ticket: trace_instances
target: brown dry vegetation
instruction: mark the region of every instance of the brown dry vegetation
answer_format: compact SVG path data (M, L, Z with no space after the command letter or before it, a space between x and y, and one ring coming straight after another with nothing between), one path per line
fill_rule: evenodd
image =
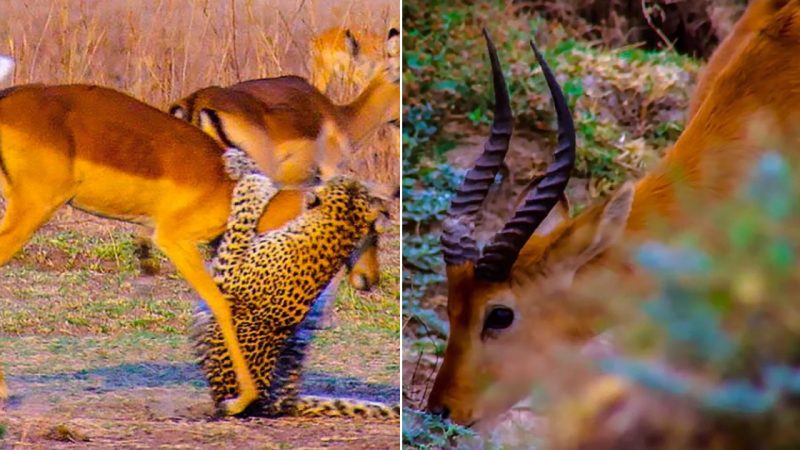
M366 27L381 35L399 23L399 2L391 0L290 1L286 0L16 0L0 2L0 53L14 57L18 63L9 85L37 82L52 83L90 83L113 87L163 109L173 101L203 87L214 85L226 86L244 80L290 74L308 76L308 42L314 34L334 26ZM388 142L397 134L391 134L391 138L381 138L381 145L368 145L353 157L352 171L376 180L396 183L399 179L399 149ZM330 94L336 100L346 100L334 86Z
M344 420L252 419L213 419L210 399L201 374L196 368L185 336L196 296L165 260L163 273L155 278L140 278L133 255L132 226L98 219L67 209L42 229L9 265L0 269L0 353L12 395L4 411L0 405L0 448L305 448L395 448L399 437L398 423L363 423ZM399 4L392 0L341 0L333 7L328 1L250 0L213 1L209 0L20 0L0 2L0 54L11 54L17 61L14 76L0 87L34 82L100 84L119 89L160 108L198 88L287 73L307 76L307 45L311 35L330 26L367 26L379 33L399 20ZM335 327L318 332L305 384L308 392L397 401L399 361L399 237L396 231L382 241L382 283L374 293L360 294L343 285L337 297ZM359 158L353 169L373 180L398 181L397 147L375 144L361 151L378 152L371 158Z

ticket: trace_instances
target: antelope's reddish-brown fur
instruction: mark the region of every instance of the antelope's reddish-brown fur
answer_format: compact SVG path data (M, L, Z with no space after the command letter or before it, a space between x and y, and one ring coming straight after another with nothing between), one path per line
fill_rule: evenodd
M229 212L234 182L227 177L221 156L222 150L216 142L197 128L121 93L97 86L77 85L53 86L31 85L11 88L0 94L0 179L7 204L0 231L0 264L5 264L58 208L67 204L100 216L140 223L153 229L154 240L208 305L225 332L240 386L240 396L225 405L228 414L240 413L257 395L253 381L241 352L232 326L228 304L205 269L198 244L211 240L223 233ZM259 231L276 227L299 214L303 207L303 192L283 191L269 204L259 223Z
M572 218L555 210L548 219L559 223L553 230L533 235L521 251L507 280L495 283L476 278L473 261L447 268L450 333L444 359L427 404L432 411L446 414L457 423L472 425L487 424L529 393L538 370L533 353L552 345L553 336L586 339L595 332L580 316L556 307L583 275L601 266L616 270L627 266L620 246L645 239L653 224L665 223L677 228L692 219L683 203L686 198L696 205L723 200L741 185L756 158L769 146L782 143L784 148L795 151L800 143L797 127L800 123L800 59L793 56L800 54L800 0L781 2L763 0L754 2L720 52L712 58L713 66L705 72L702 89L698 89L697 111L680 137L656 168L635 184L628 183L608 199ZM487 317L498 306L515 312L513 323L504 329L486 331Z

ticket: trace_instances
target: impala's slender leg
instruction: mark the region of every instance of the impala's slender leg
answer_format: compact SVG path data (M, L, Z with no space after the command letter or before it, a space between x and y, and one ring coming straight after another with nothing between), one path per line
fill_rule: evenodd
M23 194L17 189L6 189L6 201L7 207L0 229L0 266L6 264L23 246L30 238L36 230L49 220L55 211L66 202L67 197L62 194L57 196L50 196L49 201L44 202L30 195Z
M241 350L232 319L230 307L227 301L217 287L211 276L204 268L204 261L196 242L175 239L156 228L154 241L170 259L187 282L194 288L207 304L219 325L235 371L239 387L239 396L224 403L223 408L225 414L232 415L239 414L251 403L257 399L258 395L257 387Z
M4 182L6 201L6 211L0 226L0 266L6 264L24 245L38 228L50 219L51 215L67 200L62 194L60 199L46 203L38 200L30 195L26 195ZM0 366L0 401L8 397L8 391L3 372Z

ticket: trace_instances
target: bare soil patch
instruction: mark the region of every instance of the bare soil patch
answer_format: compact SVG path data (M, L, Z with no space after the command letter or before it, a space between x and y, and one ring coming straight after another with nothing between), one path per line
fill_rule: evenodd
M0 353L12 396L0 410L0 448L268 448L396 448L399 442L399 423L354 421L346 419L250 418L216 418L204 379L196 364L186 335L196 296L165 259L162 274L155 277L140 277L131 249L133 226L102 220L73 210L61 211L9 265L0 269ZM381 258L384 269L382 285L374 292L365 295L342 285L337 296L333 327L318 331L304 381L304 392L322 395L354 397L387 402L399 402L399 237L397 231L385 237ZM118 245L119 253L103 250Z

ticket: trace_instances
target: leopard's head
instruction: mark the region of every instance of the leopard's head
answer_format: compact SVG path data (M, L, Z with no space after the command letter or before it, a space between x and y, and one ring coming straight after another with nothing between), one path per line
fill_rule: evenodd
M378 233L383 233L389 226L389 200L379 188L369 186L352 178L343 176L337 176L309 192L306 201L306 207L309 211L314 210L340 220L349 222L365 230L373 229Z

